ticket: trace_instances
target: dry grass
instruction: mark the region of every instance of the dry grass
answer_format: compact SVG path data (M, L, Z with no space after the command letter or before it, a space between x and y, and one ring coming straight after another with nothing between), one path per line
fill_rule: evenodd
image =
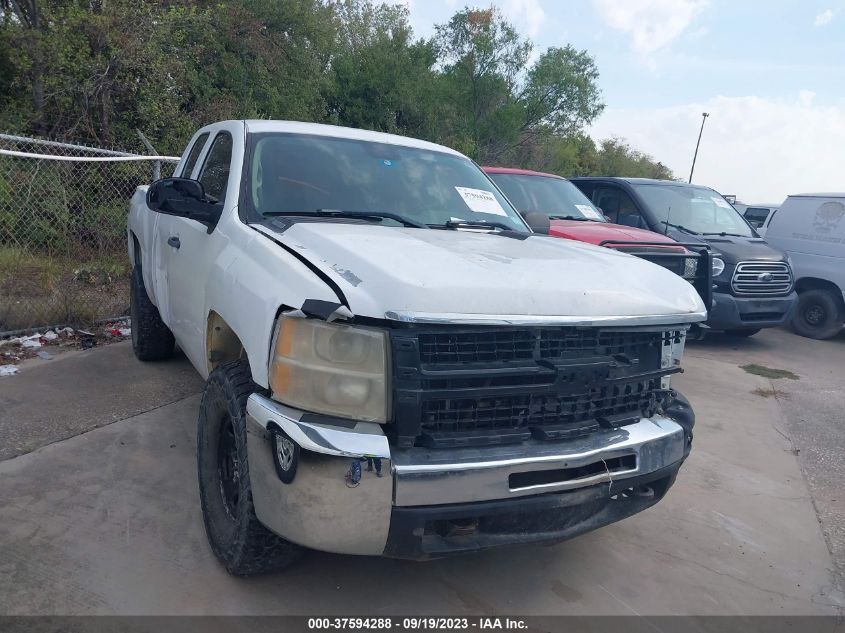
M77 326L87 325L97 320L126 314L128 307L128 281L129 265L125 255L95 256L73 259L36 254L22 249L0 247L0 331L34 328L45 325L67 324Z
M753 390L752 389L751 393L760 397L767 398L773 397L777 399L789 399L790 397L788 393L784 391L774 388L767 389L763 388L757 388Z

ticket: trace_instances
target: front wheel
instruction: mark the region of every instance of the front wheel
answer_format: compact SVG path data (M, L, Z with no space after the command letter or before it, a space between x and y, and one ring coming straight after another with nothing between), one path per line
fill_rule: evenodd
M258 388L252 381L248 362L241 360L221 365L212 371L207 381L201 401L198 425L198 477L203 516L207 537L214 553L231 574L239 576L251 575L280 569L290 564L300 557L302 549L272 533L257 520L254 510L250 483L246 441L246 406L248 397Z
M835 336L840 330L843 324L843 310L839 300L831 291L820 289L803 291L799 296L797 309L792 320L792 325L795 332L803 336L816 339L826 339Z

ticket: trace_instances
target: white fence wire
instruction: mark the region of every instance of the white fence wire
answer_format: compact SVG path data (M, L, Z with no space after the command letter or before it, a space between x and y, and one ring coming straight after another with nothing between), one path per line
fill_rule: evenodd
M129 265L126 253L126 218L129 200L136 187L172 173L177 157L135 154L127 152L0 133L0 333L61 324L83 326L100 320L127 314Z

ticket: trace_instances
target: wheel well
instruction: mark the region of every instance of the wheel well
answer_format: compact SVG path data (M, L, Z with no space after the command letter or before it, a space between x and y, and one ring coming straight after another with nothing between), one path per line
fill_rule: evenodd
M843 297L842 290L834 283L823 279L809 277L800 279L796 283L796 292L801 293L810 290L826 290L832 292L837 299L841 302L843 301Z
M209 373L219 365L226 362L247 358L244 346L235 332L217 312L211 311L208 316L206 338L206 356Z
M133 231L131 234L133 245L133 266L141 267L141 251L139 242Z

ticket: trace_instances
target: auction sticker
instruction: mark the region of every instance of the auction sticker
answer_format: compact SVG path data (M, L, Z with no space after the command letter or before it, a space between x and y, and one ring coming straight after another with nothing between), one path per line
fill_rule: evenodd
M581 204L576 204L575 206L585 217L596 220L603 220L601 214L596 210L590 206Z
M455 188L466 204L472 211L480 213L493 214L507 217L507 214L493 194L488 191L477 189L456 186Z
M727 201L720 197L715 196L711 196L711 200L718 206L723 208L730 209L731 205Z

